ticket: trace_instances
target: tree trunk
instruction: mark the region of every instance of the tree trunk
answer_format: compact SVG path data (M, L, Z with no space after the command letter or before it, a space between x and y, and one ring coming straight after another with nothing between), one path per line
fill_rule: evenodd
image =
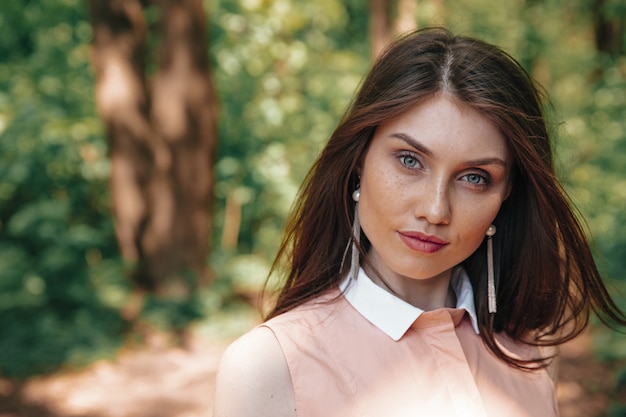
M397 16L395 20L395 34L401 34L415 30L417 27L416 20L417 0L398 0L397 5Z
M369 23L370 39L371 55L373 59L377 58L385 48L390 41L392 37L391 18L390 14L391 4L391 0L370 0L370 25Z
M216 145L216 101L209 73L206 19L201 0L162 0L157 3L161 13L158 71L150 85L146 80L146 38L148 31L142 3L136 0L91 0L94 39L93 60L96 77L96 103L107 130L111 164L111 185L116 231L122 256L136 265L132 276L139 289L168 298L181 299L190 295L197 284L207 279L206 261L209 249L211 200L214 179L212 171Z
M606 0L594 0L592 11L596 45L596 50L603 52L615 57L626 54L626 12L616 13L612 13L607 10L607 4Z
M393 2L390 0L370 0L370 23L369 27L370 35L371 56L374 60L381 54L395 35L400 35L409 31L413 30L417 28L415 17L417 6L417 0L397 0L395 21L392 26L392 6Z

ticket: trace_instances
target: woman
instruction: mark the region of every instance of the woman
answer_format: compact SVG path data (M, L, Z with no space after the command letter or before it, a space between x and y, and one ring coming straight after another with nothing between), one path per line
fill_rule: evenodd
M515 60L496 47L470 38L456 37L441 28L414 32L394 43L372 68L351 106L306 179L273 269L286 263L286 281L268 321L242 337L226 350L218 374L214 417L263 416L558 416L553 379L557 346L582 332L592 310L608 321L626 325L626 318L609 297L593 260L585 234L554 174L550 140L542 112L539 89Z

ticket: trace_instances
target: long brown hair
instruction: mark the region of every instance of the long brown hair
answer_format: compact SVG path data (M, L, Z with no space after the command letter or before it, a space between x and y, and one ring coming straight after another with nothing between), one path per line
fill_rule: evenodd
M542 358L524 362L508 357L494 340L495 333L504 332L515 340L537 345L557 345L578 335L588 323L590 313L594 310L605 322L626 325L626 317L613 302L604 285L591 253L584 229L554 172L550 137L543 114L541 90L515 59L497 47L472 38L453 35L446 30L437 28L417 31L403 37L390 46L367 75L351 106L307 176L297 199L272 271L285 267L285 281L269 318L285 312L338 285L342 277L342 260L345 249L352 238L351 227L354 205L350 196L358 181L357 172L377 127L438 93L443 93L476 110L497 126L505 138L514 157L512 192L502 206L494 222L498 231L495 237L498 313L489 315L487 304L485 243L463 263L472 282L481 336L488 347L500 358L513 366L526 368L546 365ZM365 257L368 243L366 239L360 251Z

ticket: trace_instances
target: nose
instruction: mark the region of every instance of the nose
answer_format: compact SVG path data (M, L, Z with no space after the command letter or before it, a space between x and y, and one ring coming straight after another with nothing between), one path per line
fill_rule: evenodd
M418 210L416 213L417 217L423 218L432 224L449 224L451 215L451 206L450 201L449 188L445 181L431 181L425 188L421 197L420 198L421 204L418 204Z

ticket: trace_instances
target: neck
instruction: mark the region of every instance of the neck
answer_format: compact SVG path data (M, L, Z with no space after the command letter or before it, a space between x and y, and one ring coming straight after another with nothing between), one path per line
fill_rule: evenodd
M434 277L425 279L418 279L404 276L388 271L375 270L368 266L364 266L364 270L374 283L394 294L408 303L425 311L429 311L447 307L454 308L456 305L456 296L450 285L451 275L451 270L446 271Z

